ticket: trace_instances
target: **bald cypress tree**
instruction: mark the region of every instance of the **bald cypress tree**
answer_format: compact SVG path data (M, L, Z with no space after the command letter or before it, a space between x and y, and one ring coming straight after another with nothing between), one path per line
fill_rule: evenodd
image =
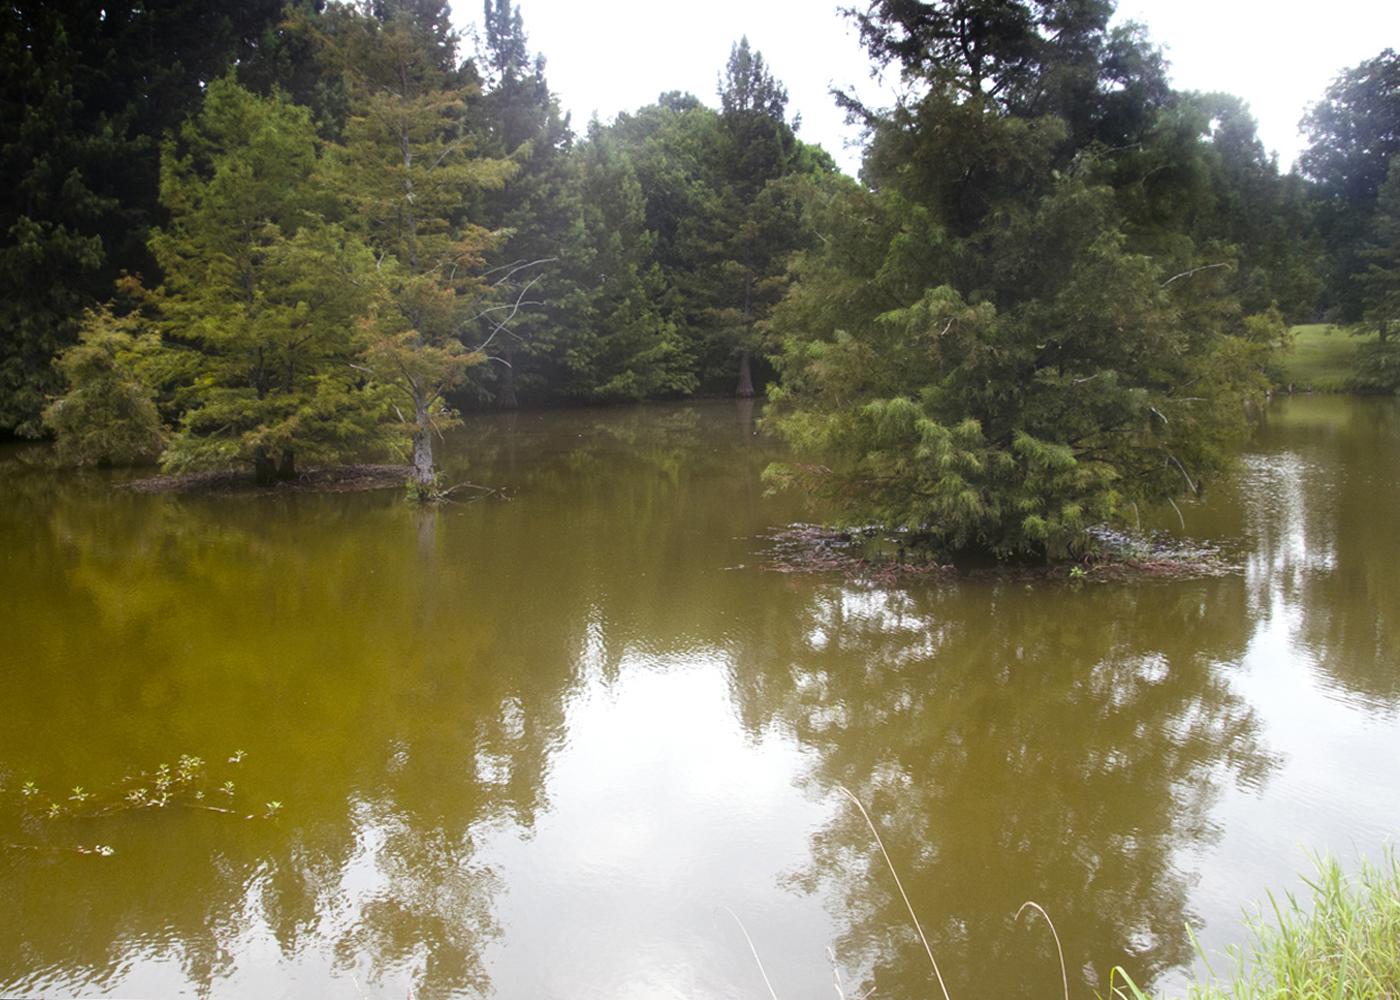
M162 160L162 200L171 218L152 238L152 250L166 278L155 295L172 368L189 374L176 391L184 412L161 462L169 470L182 471L250 464L260 485L295 476L298 460L337 460L380 438L387 410L381 390L365 383L359 364L362 345L354 320L368 305L368 276L373 264L364 246L320 213L329 206L316 181L320 163L311 115L279 94L261 99L225 77L210 84L200 113L166 144Z
M444 397L462 383L468 369L484 361L490 343L473 341L488 283L483 274L486 256L498 241L498 235L467 214L484 190L498 189L517 168L505 159L480 156L465 121L473 86L454 63L453 36L442 34L441 4L384 5L332 40L352 99L343 142L332 149L327 177L352 229L375 254L374 291L364 328L368 341L365 357L376 378L392 388L394 410L411 445L414 484L423 492L432 491L437 475L432 439L456 418Z

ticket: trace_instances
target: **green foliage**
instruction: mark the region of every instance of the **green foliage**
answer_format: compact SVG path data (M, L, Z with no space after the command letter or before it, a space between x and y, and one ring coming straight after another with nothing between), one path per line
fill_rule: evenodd
M664 310L665 281L655 258L656 236L646 228L645 197L630 156L607 131L597 127L577 152L584 238L576 251L578 256L567 269L579 291L572 304L571 327L564 356L570 396L604 400L637 399L690 393L696 386L693 356Z
M930 3L879 0L854 13L864 43L879 65L897 65L908 80L930 83L933 91L954 97L953 106L990 107L1019 119L1054 118L1066 127L1060 139L1062 152L1071 152L1095 141L1114 148L1131 144L1170 97L1165 61L1136 24L1108 28L1114 5L1110 0L1050 0L1030 4L1016 0L946 0ZM879 118L847 95L843 101L877 127Z
M802 244L801 217L783 179L795 172L797 144L793 127L786 120L787 95L758 52L751 49L745 37L732 47L719 90L721 110L709 157L711 195L703 211L692 217L690 231L695 253L693 279L687 289L704 337L705 371L721 371L738 360L737 396L755 395L750 359L762 350L761 325L785 288L787 258Z
M1350 390L1363 393L1393 394L1400 391L1400 341L1391 339L1357 345L1353 370L1347 386Z
M153 390L142 378L143 361L159 349L158 337L138 313L116 316L108 304L86 312L77 342L54 359L68 390L43 411L44 426L55 435L58 459L65 464L127 465L153 461L165 445L165 433L155 404Z
M1400 340L1392 337L1400 323L1400 157L1391 162L1386 180L1379 190L1371 226L1372 238L1362 247L1361 256L1366 263L1366 271L1357 278L1362 297L1364 323L1362 330L1376 333L1377 341L1359 346L1355 355L1355 364L1349 386L1354 391L1370 393L1392 393L1400 391Z
M1362 319L1365 311L1362 277L1369 268L1362 251L1370 236L1382 186L1386 180L1388 167L1400 150L1400 118L1394 111L1400 100L1400 53L1390 48L1340 74L1301 123L1311 142L1298 161L1302 172L1317 183L1317 220L1327 251L1327 303L1337 320L1350 323Z
M778 428L829 464L773 470L774 483L799 482L835 504L845 520L904 532L946 554L980 549L1001 558L1026 555L1063 558L1083 551L1090 526L1200 488L1200 480L1221 468L1244 425L1245 404L1263 395L1267 357L1286 338L1286 326L1267 302L1250 315L1232 286L1239 251L1202 225L1216 203L1201 125L1175 106L1136 115L1144 130L1125 164L1092 146L1066 154L1079 126L1026 96L1059 72L1110 71L1030 40L981 39L987 54L981 63L959 42L957 57L906 51L896 5L875 5L862 27L875 54L899 58L928 85L919 100L873 120L874 138L863 172L873 193L831 186L808 202L808 218L822 245L795 264L797 284L775 313L771 325L782 338L783 390L775 396ZM956 4L919 5L936 36ZM1076 27L1100 54L1112 48L1093 18ZM1000 80L1008 90L990 97L983 88Z
M47 794L33 781L25 781L19 790L18 810L31 829L55 821L79 819L89 823L134 813L181 809L220 814L245 820L272 819L282 810L282 802L266 802L261 812L252 812L239 800L237 786L231 778L216 786L205 759L184 753L172 764L162 763L149 770L132 772L110 786L89 791L82 785L73 786L67 793ZM8 847L15 849L110 856L118 852L109 844L80 845L37 843L9 843ZM237 765L247 756L240 750L228 758L228 764Z
M543 57L531 58L521 12L508 0L487 0L485 6L484 93L474 101L473 115L483 154L513 162L517 170L501 188L481 192L480 221L503 237L488 257L495 308L482 314L479 341L489 340L494 362L476 372L478 389L504 407L516 407L522 394L539 400L557 394L588 397L594 385L578 393L563 355L588 338L579 317L588 288L579 272L587 253L579 179L580 157L575 154L573 132L545 78Z
M372 251L375 266L363 272L369 293L369 307L359 328L367 340L364 361L374 378L389 388L401 429L411 442L415 477L425 485L436 477L431 438L453 419L443 395L462 383L468 369L484 360L485 343L471 349L461 342L479 309L486 286L482 273L486 254L499 237L465 218L463 211L482 190L499 188L517 169L504 159L475 156L464 116L471 90L446 69L434 44L441 19L415 20L410 10L394 8L382 19L363 17L336 41L336 56L346 76L351 102L344 142L331 149L326 182L345 214L348 229ZM339 285L347 290L357 287L355 279Z
M160 212L156 203L159 135L178 124L200 100L202 84L219 76L279 14L280 0L177 0L153 6L142 2L9 4L0 9L0 175L7 180L0 194L0 372L0 428L38 435L46 397L59 389L51 358L77 338L84 311L107 298L119 273L150 270L144 237Z
M1381 186L1372 223L1372 239L1363 247L1362 254L1367 263L1367 270L1359 279L1362 289L1365 321L1378 332L1382 342L1388 338L1390 324L1400 324L1400 156L1390 164L1386 182Z
M1290 893L1281 900L1270 895L1268 908L1252 920L1252 941L1247 949L1233 949L1230 956L1237 968L1227 981L1192 985L1186 994L1190 1000L1248 1000L1285 997L1295 1000L1331 1000L1338 997L1386 997L1400 989L1400 863L1390 852L1379 866L1363 862L1355 876L1347 877L1334 859L1319 859L1315 876L1307 881L1311 897L1303 902ZM1146 1000L1147 996L1121 969L1115 969L1110 981L1110 996L1122 1000Z
M1046 371L1071 363L1078 379L1114 324L1203 364L1221 387L1255 363L1263 337L1246 320L1276 310L1295 322L1315 309L1324 255L1332 272L1330 297L1374 324L1393 268L1377 208L1393 131L1394 54L1388 51L1341 77L1308 119L1314 143L1304 163L1320 198L1301 177L1280 177L1238 98L1172 92L1162 56L1135 24L1111 28L1109 0L874 2L853 14L874 59L903 73L910 97L884 113L838 97L871 134L861 194L822 151L798 141L783 85L746 38L734 44L721 74L717 111L677 92L576 140L513 0L486 0L479 58L463 63L445 0L268 1L218 4L19 5L0 12L0 158L15 182L0 198L0 427L36 433L38 413L59 388L53 361L124 268L158 289L163 345L143 377L174 436L165 460L170 469L252 462L262 476L290 474L297 458L329 460L395 438L431 479L432 435L452 421L450 400L636 399L704 391L762 389L774 351L799 396L830 363L797 364L809 344L888 339L929 291L948 288L967 309L991 307L984 334L999 346L972 348L951 331L947 351L915 362L904 353L861 356L855 371L920 369L934 382L861 386L850 404L935 393L931 419L950 427L970 415L985 425L990 448L1011 449L1003 408L1039 400ZM1173 363L1133 384L1157 399L1192 366ZM1083 356L1063 355L1062 324L1074 325ZM1029 532L1057 539L1056 521L1036 513ZM1219 418L1178 419L1152 402L1171 424L1224 426ZM1102 292L1147 296L1134 309ZM1037 368L1029 342L1054 354Z
M1254 121L1239 98L1220 94L1176 94L1168 101L1130 149L1103 152L1098 159L1098 175L1114 189L1132 245L1182 272L1203 264L1221 264L1224 273L1213 277L1232 302L1217 299L1217 305L1249 313L1278 307L1291 322L1301 321L1313 312L1321 289L1320 268L1322 249L1313 231L1312 210L1304 183L1296 176L1281 177L1256 134Z
M353 320L368 307L367 284L374 265L367 251L340 227L324 222L318 210L326 201L314 182L319 166L315 133L309 114L279 94L261 99L227 78L210 83L202 109L163 150L162 197L172 221L152 238L152 248L167 277L157 296L171 350L193 352L183 360L194 377L178 390L184 416L161 462L170 471L189 471L251 463L260 481L293 476L297 459L330 460L344 457L378 439L385 412L384 400L354 365L361 349Z

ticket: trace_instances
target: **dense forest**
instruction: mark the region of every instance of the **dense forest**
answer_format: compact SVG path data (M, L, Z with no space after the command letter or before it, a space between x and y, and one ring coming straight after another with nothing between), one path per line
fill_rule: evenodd
M1400 310L1400 59L1391 49L1340 75L1303 121L1311 143L1294 172L1281 174L1239 98L1173 90L1162 53L1138 25L1112 26L1112 0L875 0L852 11L873 66L901 76L907 98L888 108L833 94L867 135L858 181L797 135L797 119L776 72L742 36L718 59L717 108L682 92L579 130L563 113L512 0L486 0L476 52L466 52L442 0L170 0L164 3L72 1L0 10L0 280L0 433L54 439L65 462L158 462L169 472L246 466L263 484L295 476L302 467L388 452L405 457L420 496L435 489L434 441L463 409L767 392L771 423L813 462L770 469L769 484L811 490L852 520L905 531L934 549L1065 556L1084 544L1086 527L1197 491L1220 468L1270 385L1271 367L1293 324L1321 317L1379 334L1358 353L1356 387L1381 392L1400 387L1400 347L1388 328Z

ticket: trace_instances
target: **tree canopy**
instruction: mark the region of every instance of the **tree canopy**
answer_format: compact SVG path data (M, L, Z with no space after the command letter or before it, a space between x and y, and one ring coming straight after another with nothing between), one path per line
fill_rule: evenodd
M1300 124L1310 141L1298 160L1302 172L1316 183L1318 223L1328 254L1328 277L1325 302L1340 320L1351 322L1361 319L1364 309L1361 276L1368 269L1362 247L1370 237L1381 188L1385 182L1389 166L1400 149L1400 54L1390 48L1337 76L1320 101L1313 106Z
M712 103L676 91L576 134L514 0L484 0L476 52L465 53L444 0L265 1L250 5L8 8L0 15L2 158L16 181L1 198L0 425L12 433L53 433L74 460L123 461L159 452L170 470L247 465L264 481L294 475L299 465L389 449L411 459L418 490L434 489L434 440L464 407L772 392L774 423L814 460L771 473L831 498L851 521L898 529L940 550L1055 557L1083 550L1091 527L1197 491L1226 461L1292 323L1326 310L1381 333L1357 386L1388 387L1394 297L1397 58L1391 49L1341 75L1305 120L1312 142L1298 173L1282 176L1240 98L1173 90L1163 56L1138 24L1113 24L1112 0L872 0L849 12L875 65L901 74L906 96L886 109L835 96L868 130L860 181L841 175L826 152L803 141L781 77L742 33L720 64ZM87 433L107 418L120 433Z
M915 100L872 118L873 138L862 172L872 191L847 187L818 209L820 248L798 257L795 286L774 315L773 328L784 340L778 426L801 448L824 462L775 468L770 477L780 485L797 483L834 501L850 521L898 530L941 551L1061 557L1084 550L1089 527L1193 491L1224 462L1229 441L1244 429L1245 403L1263 394L1266 350L1283 332L1276 314L1246 317L1231 281L1241 255L1231 232L1208 234L1202 220L1217 208L1209 169L1190 169L1215 157L1213 135L1188 117L1189 99L1139 109L1128 163L1044 99L1046 80L1091 69L1091 90L1113 91L1107 11L1064 4L874 4L859 21L874 57L895 59L924 86ZM1044 40L1049 25L1062 26L1053 46ZM1167 170L1145 167L1160 155Z

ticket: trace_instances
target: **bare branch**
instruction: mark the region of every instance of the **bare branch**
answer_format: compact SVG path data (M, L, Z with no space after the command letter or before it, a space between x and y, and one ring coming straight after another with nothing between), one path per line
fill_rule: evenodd
M541 279L543 275L537 275L523 286L507 317L498 323L484 342L474 349L477 352L483 352L501 331L505 329L507 325L514 317L525 302L525 296L531 287Z
M1180 461L1174 456L1167 452L1167 457L1169 464L1174 464L1183 477L1191 493L1194 495L1199 495L1199 486L1190 476Z
M491 283L495 285L503 284L520 271L547 263L557 262L560 258L556 257L549 257L527 262L519 261L482 273L484 277L507 267L511 269L502 277Z
M1203 271L1219 268L1229 268L1233 266L1228 262L1221 262L1201 266L1176 274L1163 283L1160 287L1165 288L1179 279L1193 276Z

